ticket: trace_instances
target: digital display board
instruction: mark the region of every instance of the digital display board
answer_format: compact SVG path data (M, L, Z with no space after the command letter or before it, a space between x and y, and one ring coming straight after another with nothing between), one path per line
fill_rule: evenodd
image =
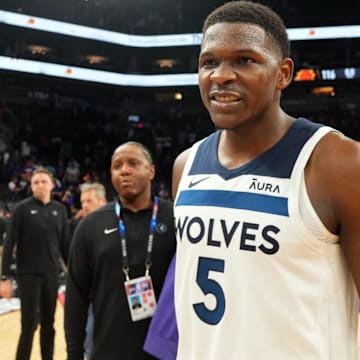
M337 68L333 69L329 68L319 69L306 68L300 69L296 72L294 77L294 81L310 81L323 80L327 81L344 80L351 80L360 79L360 68L352 67L345 68Z

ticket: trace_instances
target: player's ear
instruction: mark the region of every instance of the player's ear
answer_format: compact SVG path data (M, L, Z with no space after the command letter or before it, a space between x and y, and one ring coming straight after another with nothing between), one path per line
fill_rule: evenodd
M290 58L286 58L282 60L280 64L278 77L277 82L277 86L282 90L289 86L292 81L293 77L294 67L294 63L292 59Z

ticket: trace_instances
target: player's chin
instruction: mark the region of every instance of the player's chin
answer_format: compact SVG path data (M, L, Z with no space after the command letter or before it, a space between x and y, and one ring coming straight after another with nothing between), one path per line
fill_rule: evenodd
M212 114L211 118L216 128L224 130L231 130L237 128L241 123L241 121L239 121L239 116L226 114Z

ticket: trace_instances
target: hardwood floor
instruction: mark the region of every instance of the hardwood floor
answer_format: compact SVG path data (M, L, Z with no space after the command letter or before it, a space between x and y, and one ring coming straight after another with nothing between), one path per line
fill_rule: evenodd
M16 351L17 343L20 332L20 311L14 311L0 316L0 360L14 360ZM63 307L58 300L55 317L55 339L54 360L66 360L66 349L63 326ZM39 341L39 328L35 334L32 351L31 360L41 360Z
M0 316L0 360L14 360L19 333L20 323L20 311L14 311ZM63 326L63 307L58 301L55 319L55 327L56 331L55 338L55 347L54 360L66 360L66 349ZM38 331L37 329L34 339L31 360L41 360L39 345L39 340ZM359 330L358 345L360 355L360 332Z

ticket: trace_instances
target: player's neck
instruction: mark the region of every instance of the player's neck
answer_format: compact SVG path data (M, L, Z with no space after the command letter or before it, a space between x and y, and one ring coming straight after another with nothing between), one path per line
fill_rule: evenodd
M274 124L259 123L249 126L232 130L223 130L220 136L218 147L218 158L220 163L226 168L230 169L239 167L251 161L275 145L286 133L289 129L294 119L286 115L285 117Z

